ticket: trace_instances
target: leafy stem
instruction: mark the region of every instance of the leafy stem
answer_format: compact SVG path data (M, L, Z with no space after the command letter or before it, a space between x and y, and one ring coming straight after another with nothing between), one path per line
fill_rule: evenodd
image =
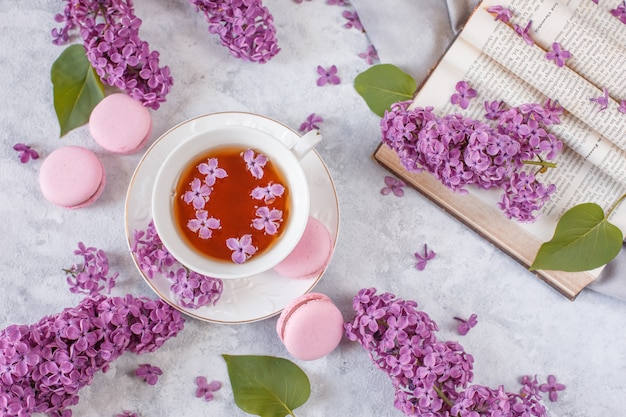
M439 387L435 385L433 388L437 393L440 398L451 408L455 405L454 404L445 394Z
M540 167L539 172L540 173L545 173L548 169L552 168L556 168L557 166L555 163L549 162L542 159L538 160L540 161L526 160L522 160L523 164L539 166Z

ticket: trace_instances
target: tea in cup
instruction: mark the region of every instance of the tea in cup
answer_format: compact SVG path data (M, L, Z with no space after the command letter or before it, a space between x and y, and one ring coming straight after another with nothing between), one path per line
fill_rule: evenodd
M207 276L224 279L250 277L271 269L285 258L294 248L303 234L308 219L310 200L308 183L300 161L322 139L318 131L309 132L294 143L286 144L266 132L247 126L232 125L201 132L183 142L166 157L156 176L153 192L152 209L155 227L164 245L177 260L190 269Z

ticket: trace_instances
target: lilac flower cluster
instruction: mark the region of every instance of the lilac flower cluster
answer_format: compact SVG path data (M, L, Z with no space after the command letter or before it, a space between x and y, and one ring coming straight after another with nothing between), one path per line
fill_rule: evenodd
M452 416L463 417L493 416L504 417L545 417L546 413L537 384L525 383L519 394L506 392L501 385L498 390L478 385L469 385L473 377L473 357L464 351L463 347L455 342L441 342L436 338L437 325L425 312L418 310L416 302L397 298L391 293L377 294L375 288L361 289L352 301L356 314L352 322L345 323L345 334L351 341L357 341L365 348L373 362L389 375L395 390L394 406L408 416L448 417ZM546 391L552 387L543 387Z
M0 415L7 417L28 417L35 413L46 413L54 417L71 417L70 407L78 403L80 388L91 384L97 371L106 372L112 362L125 352L142 353L154 351L184 328L184 321L180 313L162 301L130 296L122 297L108 297L97 295L82 300L76 307L68 308L55 315L44 317L34 325L12 325L0 331Z
M220 298L223 288L223 282L219 279L205 276L188 269L178 262L163 244L151 220L146 230L135 230L132 252L140 268L147 277L151 279L157 274L161 274L171 282L171 290L175 294L180 305L187 308L199 308L210 303L215 304Z
M72 265L69 269L64 269L67 275L67 281L70 286L71 293L82 293L91 295L95 295L99 293L105 288L108 294L114 286L119 273L114 273L109 276L109 267L108 258L103 250L99 250L94 247L86 247L83 242L78 242L78 249L73 252L76 255L82 256L82 263Z
M140 39L138 34L142 21L134 15L133 0L65 0L64 12L55 16L57 22L64 23L64 27L52 30L53 42L60 45L68 42L70 32L77 30L82 38L88 59L103 82L126 91L131 97L154 109L158 109L165 100L173 84L168 66L159 67L159 51L151 51L147 42Z
M195 6L197 11L202 12L209 25L208 29L210 33L219 35L223 46L227 47L233 56L251 62L266 63L280 51L276 37L276 29L274 24L273 17L268 8L263 6L262 0L190 0L191 4Z
M450 114L440 118L435 115L432 107L409 109L410 102L399 102L392 105L381 120L382 141L399 155L402 165L410 172L419 172L425 170L431 173L447 187L455 191L466 192L466 186L473 185L483 189L499 188L505 191L499 205L507 217L527 222L536 220L536 213L555 191L554 185L545 186L537 180L536 176L523 170L530 164L540 166L542 170L555 165L545 161L553 160L562 147L563 143L547 130L549 125L561 123L559 117L563 108L548 100L545 105L527 104L508 109L500 102L485 103L487 122L464 117L459 114ZM490 126L489 121L494 122L497 126Z

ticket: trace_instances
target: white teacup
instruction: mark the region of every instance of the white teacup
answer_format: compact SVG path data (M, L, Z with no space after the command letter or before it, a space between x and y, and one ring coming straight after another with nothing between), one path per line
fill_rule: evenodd
M263 131L248 126L228 125L205 131L185 140L166 157L156 176L152 196L152 210L155 227L164 245L176 259L191 270L214 278L229 279L250 277L271 269L283 260L294 248L303 234L309 215L310 198L308 184L300 160L321 141L321 135L316 131L309 132L294 143L287 144ZM188 201L192 198L185 199L180 179L185 170L189 171L191 164L201 156L211 156L214 151L218 153L225 148L245 150L252 149L254 155L264 155L281 174L286 192L278 198L284 197L288 210L284 210L287 216L279 221L279 235L268 248L252 253L239 254L238 262L242 256L246 258L243 263L237 263L232 259L219 259L209 254L201 253L180 230L186 220L193 220L197 224L196 219L176 220L173 202L177 199ZM215 178L215 183L210 186L205 183L212 191L207 195L206 187L199 198L196 186L196 198L191 200L192 210L197 214L204 198L207 205L211 202L219 207L230 204L233 209L240 200L221 203L211 200L211 193L217 195L218 186L228 187L227 177ZM204 239L225 239L221 232L226 223L214 217L210 227L204 227L204 237L197 242L204 244ZM207 214L202 219L211 218L211 209L202 208ZM242 195L241 199L251 197ZM261 200L259 206L266 204ZM216 162L219 169L219 157Z

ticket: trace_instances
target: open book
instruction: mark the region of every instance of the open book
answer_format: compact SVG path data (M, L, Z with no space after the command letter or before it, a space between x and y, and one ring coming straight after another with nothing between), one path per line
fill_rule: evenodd
M547 99L556 100L566 110L558 125L549 128L566 145L556 159L557 167L540 176L542 182L556 184L556 190L535 223L523 223L507 219L497 206L501 191L489 191L468 187L469 194L460 194L449 190L428 172L415 173L406 171L395 152L382 143L376 150L374 159L527 267L532 263L542 243L551 239L558 220L565 211L580 203L594 202L606 210L626 191L626 115L618 110L621 101L626 99L626 25L610 13L621 4L623 0L600 0L598 5L591 0L483 0L471 16L461 32L418 90L410 107L433 106L438 116L454 113L484 121L484 101L502 100L510 107L528 103L544 103ZM533 271L540 277L570 299L574 299L583 288L600 275L602 267L588 272ZM464 79L478 94L465 111L449 101L457 82ZM554 41L572 54L562 68L545 57L551 49ZM498 20L487 9L498 4L513 10L513 16L508 24ZM610 222L626 232L626 204L622 204L611 216ZM514 30L513 23L525 28L531 22L529 33L535 45L530 45ZM605 87L608 92L608 107L602 111L599 104L591 99L603 96Z

